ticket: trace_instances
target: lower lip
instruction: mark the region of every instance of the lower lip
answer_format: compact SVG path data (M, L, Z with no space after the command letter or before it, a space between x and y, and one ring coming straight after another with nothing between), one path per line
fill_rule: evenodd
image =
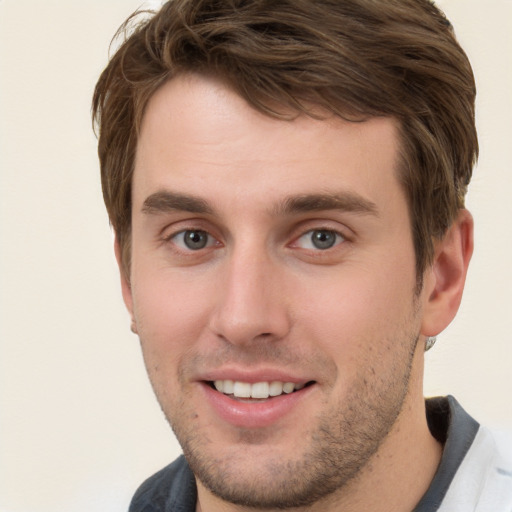
M200 384L208 402L220 418L226 422L236 427L245 428L262 428L270 426L281 420L291 413L295 407L306 398L312 391L315 386L314 384L289 394L285 394L262 401L246 402L238 401L213 389L207 382L201 382Z

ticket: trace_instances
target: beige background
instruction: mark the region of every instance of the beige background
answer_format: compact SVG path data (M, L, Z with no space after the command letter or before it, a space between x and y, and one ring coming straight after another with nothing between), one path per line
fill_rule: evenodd
M0 512L123 512L135 488L146 477L175 457L178 447L155 402L142 365L137 339L129 331L129 319L122 306L107 218L102 205L95 145L89 118L90 100L95 80L106 63L109 40L122 20L142 2L138 0L0 0L0 307ZM440 2L456 27L460 39L472 59L479 88L478 110L481 156L467 204L475 215L477 247L461 312L427 358L426 394L454 394L479 420L497 427L512 428L511 380L512 344L512 139L512 0L445 0Z

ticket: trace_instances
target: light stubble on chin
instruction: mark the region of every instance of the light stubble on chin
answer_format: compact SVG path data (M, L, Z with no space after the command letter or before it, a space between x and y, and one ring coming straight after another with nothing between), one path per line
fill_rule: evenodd
M393 427L402 409L409 387L409 383L418 336L410 334L401 338L402 350L401 359L384 375L368 379L368 375L376 371L372 368L366 368L355 381L337 408L327 409L317 420L315 429L298 441L295 452L289 460L283 460L281 456L267 456L265 460L249 461L245 458L244 446L264 443L265 435L241 431L237 446L241 447L234 455L214 454L206 429L194 429L194 417L168 418L194 474L210 492L223 500L237 505L262 509L288 509L309 506L341 489L361 473ZM178 410L186 411L186 399L182 399ZM390 349L397 344L386 339ZM242 469L253 463L246 475Z

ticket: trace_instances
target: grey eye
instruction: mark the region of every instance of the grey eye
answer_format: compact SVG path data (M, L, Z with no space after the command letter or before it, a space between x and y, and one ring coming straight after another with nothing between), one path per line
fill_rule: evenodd
M316 230L311 233L311 241L314 247L318 249L327 249L333 247L335 244L337 239L337 235L335 232L326 230Z
M208 240L208 236L206 232L202 231L186 231L184 235L184 242L187 247L192 250L197 250L206 247Z
M344 241L344 239L342 235L335 231L324 229L318 229L316 230L311 230L303 234L298 240L297 245L302 248L310 250L314 249L319 250L327 250Z
M207 232L200 230L186 230L176 235L177 243L181 242L187 249L192 250L199 250L204 248L208 245L209 241L209 236Z

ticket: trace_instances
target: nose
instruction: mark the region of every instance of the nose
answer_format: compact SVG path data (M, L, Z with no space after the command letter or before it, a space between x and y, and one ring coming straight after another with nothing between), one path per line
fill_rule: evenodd
M223 263L221 274L219 278L220 285L216 305L212 313L210 321L210 328L217 336L234 345L250 344L259 340L265 340L272 341L282 339L288 334L291 323L289 305L283 285L283 271L278 262L274 261L263 251L257 253L253 250L247 250L241 249L232 253Z

